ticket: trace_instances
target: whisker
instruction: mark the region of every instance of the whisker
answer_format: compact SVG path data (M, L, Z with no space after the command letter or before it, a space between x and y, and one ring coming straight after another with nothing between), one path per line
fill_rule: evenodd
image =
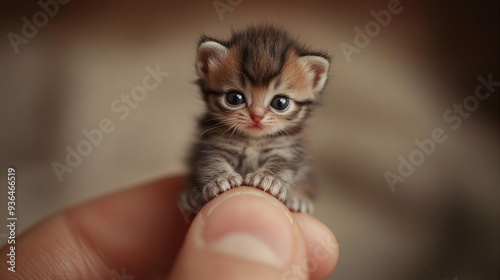
M229 141L230 140L235 131L235 129L236 129L238 125L234 126L236 127L233 127L232 131L229 137Z
M284 135L281 131L281 129L277 131L283 136L284 138L285 136ZM274 134L275 135L277 135L276 131Z
M222 137L222 136L234 126L238 124L239 123L235 123L232 125L227 129L220 135L220 140Z
M216 128L223 126L224 125L220 122L216 124L211 126L202 132L199 136L200 137L205 133Z
M243 124L240 124L236 127L237 131L237 137L239 137L241 133L241 129L243 126Z
M295 146L296 144L294 140L288 132L284 129L280 129L281 132L281 130L287 134L294 144Z

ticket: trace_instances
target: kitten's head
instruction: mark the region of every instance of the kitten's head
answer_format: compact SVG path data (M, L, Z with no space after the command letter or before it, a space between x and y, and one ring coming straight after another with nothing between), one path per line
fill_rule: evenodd
M314 103L323 89L326 82L330 58L326 53L311 51L290 37L283 31L271 26L249 27L244 32L234 33L230 41L223 41L203 36L198 46L196 66L199 77L199 82L208 111L207 120L211 124L218 128L252 137L273 136L291 134L299 132Z

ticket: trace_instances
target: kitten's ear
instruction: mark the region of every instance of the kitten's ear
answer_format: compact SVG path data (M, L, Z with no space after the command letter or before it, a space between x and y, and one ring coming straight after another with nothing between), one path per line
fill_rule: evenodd
M224 46L216 42L212 41L208 41L200 44L197 51L197 59L196 66L198 74L202 78L206 78L209 74L222 60L228 54L228 49Z
M308 75L312 81L312 92L317 93L321 91L325 85L327 79L327 75L329 67L329 62L326 58L319 56L311 55L299 57L299 62L305 66Z

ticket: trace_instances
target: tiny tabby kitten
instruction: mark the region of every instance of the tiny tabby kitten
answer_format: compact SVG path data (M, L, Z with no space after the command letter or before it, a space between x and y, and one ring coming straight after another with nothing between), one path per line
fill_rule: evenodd
M190 171L189 176L191 188L182 195L179 202L180 209L194 216L211 199L228 190L242 185L256 187L274 196L285 204L290 210L310 213L314 209L311 200L314 192L313 179L310 168L308 155L303 143L301 132L307 119L326 83L330 58L326 53L309 49L280 29L267 25L250 27L242 32L233 32L232 37L226 41L202 36L197 48L196 67L199 78L198 82L206 107L206 111L199 121L200 136L194 145L188 160Z

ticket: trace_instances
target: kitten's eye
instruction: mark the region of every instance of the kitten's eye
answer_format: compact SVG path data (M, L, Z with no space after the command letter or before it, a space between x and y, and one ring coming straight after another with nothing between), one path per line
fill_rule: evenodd
M270 105L274 108L278 110L284 110L288 108L290 102L288 98L283 96L277 96L273 98Z
M226 100L228 104L235 106L239 105L245 102L245 99L242 93L237 91L229 91L226 95Z

